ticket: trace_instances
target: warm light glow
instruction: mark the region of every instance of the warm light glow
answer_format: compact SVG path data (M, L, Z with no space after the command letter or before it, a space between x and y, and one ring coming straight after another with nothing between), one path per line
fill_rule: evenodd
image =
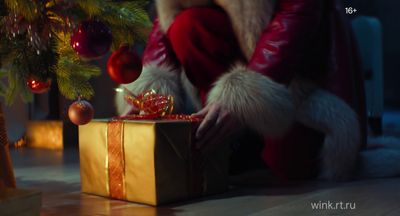
M24 137L20 139L14 143L14 148L18 149L21 148L26 147L26 140Z
M119 93L123 93L124 91L124 89L120 88L115 88L114 90Z
M63 150L63 121L31 121L27 123L26 141L28 147L37 148L41 148L55 150Z

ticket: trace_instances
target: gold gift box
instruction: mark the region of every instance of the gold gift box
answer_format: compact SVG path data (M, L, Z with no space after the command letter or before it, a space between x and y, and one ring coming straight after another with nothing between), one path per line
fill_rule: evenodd
M118 121L96 120L79 128L80 167L82 192L156 206L161 204L190 199L195 197L223 192L227 190L228 166L228 146L221 146L210 154L204 155L192 149L194 123L186 121Z
M27 146L33 148L40 148L54 150L61 150L64 148L63 139L63 121L29 121L27 124L27 133L26 131Z
M36 148L54 150L63 150L66 145L77 145L77 128L70 123L57 120L41 120L39 121L29 121L26 126L26 145L31 148Z

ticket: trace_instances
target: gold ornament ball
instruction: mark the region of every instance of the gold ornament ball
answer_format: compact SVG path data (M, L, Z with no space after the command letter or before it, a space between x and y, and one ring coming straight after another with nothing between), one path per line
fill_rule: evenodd
M77 125L84 125L88 123L93 119L94 111L94 110L91 104L88 102L84 100L80 100L71 104L68 111L68 115L72 123L76 124Z

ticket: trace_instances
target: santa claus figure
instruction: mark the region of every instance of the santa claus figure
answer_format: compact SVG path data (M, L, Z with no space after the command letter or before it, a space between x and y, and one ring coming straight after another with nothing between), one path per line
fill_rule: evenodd
M175 96L175 112L190 112L204 119L197 132L197 148L212 150L214 146L240 141L240 145L245 147L262 143L263 150L258 153L268 167L278 176L284 179L301 179L317 177L328 179L348 179L354 170L359 150L365 140L365 116L362 78L358 65L356 52L343 9L335 0L156 0L157 16L142 59L144 67L141 75L135 82L123 86L137 94L153 88L159 93ZM119 114L123 115L132 111L121 95L117 95L116 101ZM245 158L240 163L247 163Z

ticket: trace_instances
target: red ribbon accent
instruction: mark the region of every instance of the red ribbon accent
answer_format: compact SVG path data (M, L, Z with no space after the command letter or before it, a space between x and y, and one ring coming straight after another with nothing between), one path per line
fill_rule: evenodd
M202 119L198 117L196 117L189 115L174 114L168 115L161 117L157 114L145 114L141 115L135 114L131 114L133 115L129 115L120 117L115 117L112 119L117 120L181 120L193 122L201 122Z

